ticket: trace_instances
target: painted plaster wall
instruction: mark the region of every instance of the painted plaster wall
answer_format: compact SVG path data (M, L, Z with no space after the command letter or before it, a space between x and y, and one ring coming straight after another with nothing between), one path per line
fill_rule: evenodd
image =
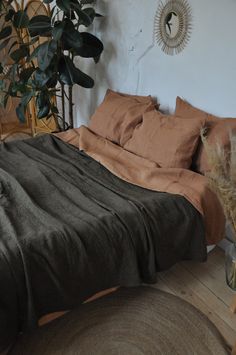
M153 35L153 28L154 16L160 0L97 0L97 10L101 13L106 15L103 20L97 20L93 30L103 41L105 48L101 62L95 66L92 61L87 61L85 70L95 78L96 86L93 90L75 89L75 114L77 118L76 125L85 124L103 97L107 87L123 92L141 94L150 94L158 99L164 110L172 112L175 106L175 99L178 94L193 104L203 109L220 116L236 116L236 0L189 0L192 7L193 17L193 29L190 41L183 52L175 56L166 56L156 44Z

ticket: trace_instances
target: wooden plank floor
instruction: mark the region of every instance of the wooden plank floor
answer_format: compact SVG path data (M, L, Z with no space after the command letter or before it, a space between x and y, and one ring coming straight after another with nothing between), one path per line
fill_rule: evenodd
M217 247L209 254L207 263L201 263L189 261L179 263L169 270L159 274L159 280L155 287L178 296L192 304L204 313L216 326L224 337L228 344L232 347L236 344L236 314L233 314L230 310L230 306L236 294L226 284L225 280L224 255L224 251Z

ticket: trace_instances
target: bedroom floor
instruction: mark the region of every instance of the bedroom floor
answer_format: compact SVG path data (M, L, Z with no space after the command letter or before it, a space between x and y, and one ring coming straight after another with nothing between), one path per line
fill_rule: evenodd
M224 255L224 251L217 247L209 254L207 263L200 264L196 262L191 261L179 263L169 270L159 274L159 281L155 287L178 296L189 302L207 315L210 320L214 323L231 347L235 345L236 341L236 315L231 312L229 308L236 294L227 287L225 280Z

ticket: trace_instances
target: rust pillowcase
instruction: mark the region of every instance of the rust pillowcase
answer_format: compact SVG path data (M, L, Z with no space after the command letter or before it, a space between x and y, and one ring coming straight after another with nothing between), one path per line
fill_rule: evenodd
M205 120L208 130L207 135L208 143L213 144L219 143L226 150L230 148L229 131L236 131L236 118L220 118L211 114L205 112L191 105L187 102L183 100L179 97L177 97L176 102L176 107L175 114L181 117L190 119ZM199 145L193 160L193 169L199 173L204 174L210 171L206 152L203 145L200 140Z
M150 96L144 96L130 95L118 93L108 89L103 101L97 109L92 117L88 127L93 132L102 137L122 146L130 139L136 126L141 122L143 113L153 110L155 110L155 104Z
M165 115L157 111L144 113L142 123L135 128L132 138L124 145L125 149L137 155L155 162L162 168L183 168L188 169L191 165L192 161L192 157L197 147L200 135L200 131L203 124L200 120L188 120L172 115Z

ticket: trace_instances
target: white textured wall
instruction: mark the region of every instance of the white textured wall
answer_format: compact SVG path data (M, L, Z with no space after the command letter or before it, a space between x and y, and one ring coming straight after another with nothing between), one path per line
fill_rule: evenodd
M105 48L101 61L96 67L89 60L86 65L86 69L96 80L96 86L93 90L75 89L75 114L77 118L76 125L86 124L93 111L101 101L107 87L128 93L147 94L157 97L161 104L163 109L173 111L175 104L175 99L178 94L197 106L217 115L228 116L236 116L236 0L189 0L192 7L193 17L193 29L190 41L186 48L179 55L171 56L166 56L156 44L153 37L153 21L159 0L97 0L97 10L106 15L104 19L96 21L95 32L103 41Z

